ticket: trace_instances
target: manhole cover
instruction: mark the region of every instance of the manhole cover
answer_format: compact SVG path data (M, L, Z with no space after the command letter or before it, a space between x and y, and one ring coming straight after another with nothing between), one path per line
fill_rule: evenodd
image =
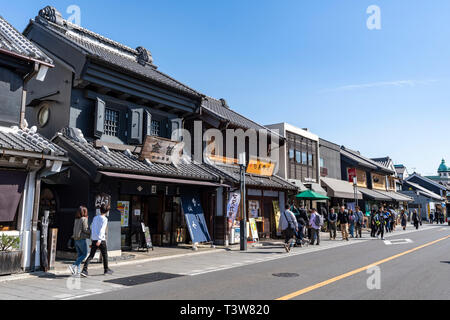
M180 277L182 277L182 275L166 273L156 272L157 273L152 273L135 276L128 277L115 279L105 281L103 282L117 284L127 286L132 286L144 284L154 282L170 279Z
M274 274L273 275L273 276L278 277L287 277L285 278L299 277L299 274L295 273L276 273Z

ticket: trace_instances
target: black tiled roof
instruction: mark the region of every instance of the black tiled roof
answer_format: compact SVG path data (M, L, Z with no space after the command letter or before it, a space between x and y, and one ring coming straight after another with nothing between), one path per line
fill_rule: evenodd
M394 174L395 172L390 169L386 167L382 164L371 159L365 157L360 154L359 153L344 147L341 147L341 155L350 159L354 161L360 165L374 170L379 170L383 171L387 173Z
M107 152L101 149L94 147L93 143L77 141L65 133L61 133L56 136L64 142L68 150L72 150L82 157L89 161L97 170L123 172L142 174L161 177L169 177L211 181L219 181L220 177L211 173L209 170L205 169L203 164L187 163L181 163L176 167L171 164L164 164L156 163L148 164L139 160L138 155L134 154L128 155L123 151L111 150Z
M202 103L202 107L219 118L224 121L228 121L232 124L238 127L245 129L252 129L259 130L261 129L270 131L271 130L251 120L232 110L226 105L225 101L218 100L210 97L205 97Z
M152 58L150 52L142 48L146 53L146 60L142 63L140 52L140 48L133 49L103 36L62 19L58 19L56 24L46 14L39 15L35 21L55 35L64 39L70 44L87 55L144 77L150 80L187 94L200 98L201 94L184 84L157 70L157 68L152 62ZM54 10L53 7L48 10Z
M29 40L25 37L1 16L0 17L0 49L8 51L17 55L43 62L47 64L51 64L54 62L38 48Z
M20 130L22 129L15 128L15 129L0 130L0 149L7 150L36 153L48 155L59 156L66 156L66 151L60 147L46 139L33 130L29 129Z
M285 189L293 191L297 191L298 190L297 186L275 175L270 177L251 174L246 174L246 185L256 187L264 187L278 189ZM228 180L236 184L240 182L240 167L231 165L211 164L204 164L216 174L223 176Z

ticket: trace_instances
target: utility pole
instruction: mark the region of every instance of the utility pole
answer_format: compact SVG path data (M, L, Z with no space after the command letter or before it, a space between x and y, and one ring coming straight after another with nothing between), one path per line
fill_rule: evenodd
M245 181L246 169L246 153L244 152L239 155L240 175L241 198L242 219L240 223L240 251L247 251L247 226L246 203L246 185Z

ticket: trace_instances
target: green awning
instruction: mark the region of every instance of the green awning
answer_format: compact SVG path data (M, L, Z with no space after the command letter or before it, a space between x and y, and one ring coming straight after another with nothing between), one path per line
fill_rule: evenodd
M311 190L307 190L297 195L296 198L306 200L329 200L330 198L326 196L322 195Z

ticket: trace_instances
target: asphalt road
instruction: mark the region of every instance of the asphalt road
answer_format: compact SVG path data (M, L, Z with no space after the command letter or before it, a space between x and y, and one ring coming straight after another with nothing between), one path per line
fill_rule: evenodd
M450 227L442 226L402 235L401 233L389 239L393 244L389 245L380 240L361 241L361 243L293 256L225 270L192 276L187 276L139 285L111 292L86 297L87 300L99 299L114 300L134 299L151 300L270 300L283 298L288 300L305 299L400 299L450 299ZM379 272L368 274L366 268L379 261ZM274 273L284 273L299 274L294 277L275 277ZM394 240L408 239L396 244ZM369 277L372 288L367 285Z

